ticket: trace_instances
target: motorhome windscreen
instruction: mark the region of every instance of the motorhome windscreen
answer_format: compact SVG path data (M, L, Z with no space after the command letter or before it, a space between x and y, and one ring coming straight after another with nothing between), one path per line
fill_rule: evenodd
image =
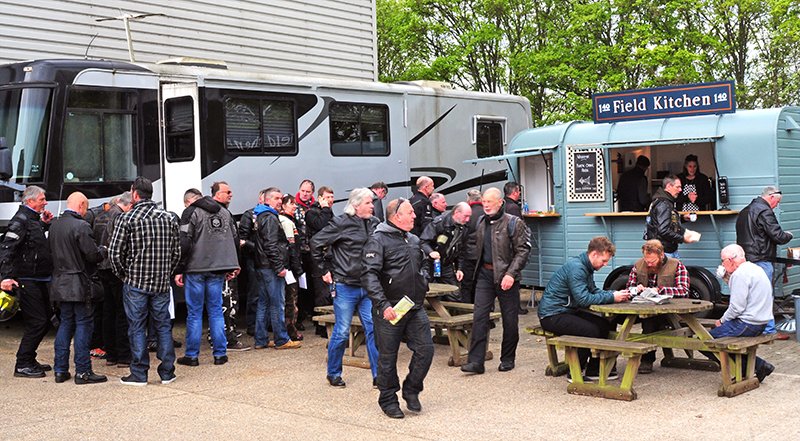
M0 90L0 137L5 137L5 144L12 149L13 180L24 183L41 181L44 173L44 158L46 147L50 115L52 90L48 88L12 88Z

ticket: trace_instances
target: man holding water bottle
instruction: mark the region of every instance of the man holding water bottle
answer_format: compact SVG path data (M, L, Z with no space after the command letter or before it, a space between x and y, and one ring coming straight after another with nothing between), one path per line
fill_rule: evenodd
M450 211L443 213L426 226L420 237L421 247L424 253L430 257L434 264L433 273L433 281L437 283L443 283L457 286L464 276L461 266L462 259L462 253L466 247L467 231L466 225L469 221L472 211L467 202L460 202ZM445 301L460 301L461 297L459 291L455 292L444 297Z

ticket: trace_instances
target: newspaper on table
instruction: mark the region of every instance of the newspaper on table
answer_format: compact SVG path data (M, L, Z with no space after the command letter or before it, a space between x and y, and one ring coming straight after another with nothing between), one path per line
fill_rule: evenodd
M644 289L641 293L632 297L631 303L648 304L664 304L669 303L672 296L668 295L663 295L659 294L657 288L648 287Z
M414 303L408 296L404 296L400 301L392 307L397 317L389 322L394 325L401 320L404 315L414 307Z

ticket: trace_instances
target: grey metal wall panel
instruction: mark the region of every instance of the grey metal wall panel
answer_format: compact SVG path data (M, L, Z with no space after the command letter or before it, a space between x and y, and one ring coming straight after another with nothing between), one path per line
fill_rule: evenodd
M370 80L376 80L374 0L273 0L268 2L240 0L162 0L98 1L94 0L26 1L0 0L0 63L39 58L66 57L82 57L93 35L98 34L88 53L89 57L128 60L128 54L123 23L119 21L96 22L95 18L120 16L120 11L133 14L158 13L167 15L150 17L131 23L136 59L141 62L154 62L168 58L183 56L223 60L233 69L270 71L276 73Z
M785 196L779 205L780 213L780 222L783 229L792 232L797 236L800 231L800 198L796 197L800 194L800 134L797 130L785 131L787 126L786 117L790 117L796 122L800 121L800 111L796 108L790 108L783 111L777 125L776 136L777 140L778 170L778 183ZM800 288L800 267L796 266L787 269L788 283L783 285L781 294L790 294L795 289ZM785 256L784 245L779 249L778 256ZM794 239L787 246L798 246Z

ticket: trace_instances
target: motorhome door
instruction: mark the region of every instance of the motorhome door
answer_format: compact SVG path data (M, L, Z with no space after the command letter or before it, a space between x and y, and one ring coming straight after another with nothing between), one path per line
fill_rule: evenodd
M188 188L196 188L202 191L201 184L199 113L198 90L196 83L162 83L161 87L162 103L161 113L162 129L162 187L164 206L166 210L172 211L180 215L184 209L183 200L183 195Z

